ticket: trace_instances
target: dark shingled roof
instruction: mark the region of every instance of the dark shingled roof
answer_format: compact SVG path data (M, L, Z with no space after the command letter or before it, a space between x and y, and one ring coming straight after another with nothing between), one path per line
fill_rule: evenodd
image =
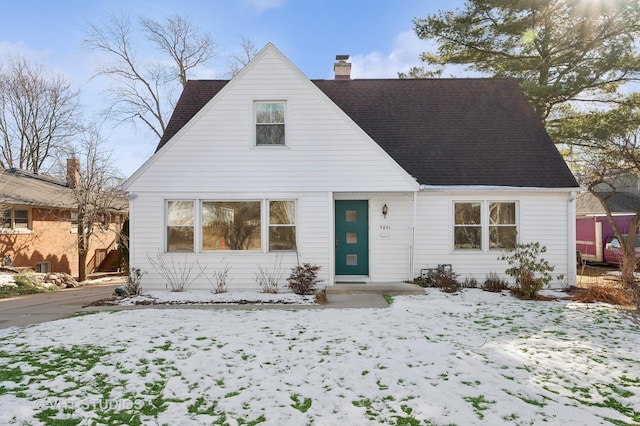
M349 116L401 166L422 184L439 186L462 185L562 188L579 186L551 140L515 79L474 79L377 79L355 80L311 80L315 85ZM220 80L194 80L188 82L157 149L158 150L204 106L228 82Z
M72 195L72 191L65 182L47 176L35 174L31 172L12 168L0 170L0 205L23 205L43 207L50 207L69 208L74 205L74 199Z

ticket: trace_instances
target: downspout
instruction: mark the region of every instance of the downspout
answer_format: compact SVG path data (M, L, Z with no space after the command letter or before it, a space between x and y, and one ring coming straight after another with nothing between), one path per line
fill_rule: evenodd
M418 191L413 191L413 213L411 230L410 235L410 251L409 280L413 280L414 276L415 254L415 233L417 217L417 197Z
M129 262L129 267L137 265L135 258L135 240L133 237L135 234L134 228L135 224L135 220L134 209L135 199L137 198L137 194L133 193L128 193L129 205L129 232L127 244L128 244ZM130 271L126 271L128 275Z
M577 195L576 191L571 191L568 203L568 240L567 263L568 261L567 270L568 275L567 278L567 283L572 286L576 286L577 282L577 274L576 249L576 205L575 201Z
M328 204L330 213L329 228L329 248L328 271L328 281L327 285L332 287L335 283L335 211L334 192L328 192Z

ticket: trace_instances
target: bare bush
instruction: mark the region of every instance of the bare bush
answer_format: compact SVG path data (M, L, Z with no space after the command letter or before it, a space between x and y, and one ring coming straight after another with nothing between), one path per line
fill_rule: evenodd
M170 260L167 262L164 256L159 253L154 258L148 257L149 261L157 272L165 279L165 284L166 288L173 292L185 292L202 274L202 270L200 273L194 274L194 262L188 262L185 254L185 260L183 263L175 261L173 257L169 255Z
M227 284L229 280L228 275L231 268L228 263L223 267L219 269L214 270L211 275L212 279L205 273L206 265L204 269L198 264L203 275L213 288L212 292L216 294L227 293Z
M284 275L285 271L282 266L280 257L276 256L273 268L265 268L258 264L258 271L253 273L254 280L258 283L263 293L269 293L274 294L278 293L278 285Z

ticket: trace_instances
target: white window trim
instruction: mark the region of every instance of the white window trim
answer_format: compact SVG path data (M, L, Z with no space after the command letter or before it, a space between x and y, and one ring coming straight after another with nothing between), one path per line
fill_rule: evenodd
M270 198L264 200L267 212L266 227L266 252L271 253L290 253L298 251L298 223L299 215L298 217L299 204L297 199L285 198ZM295 227L295 242L296 248L291 250L277 250L271 251L269 247L270 247L270 241L269 236L271 227ZM294 202L295 209L294 220L294 224L270 224L270 202L281 201L283 202L288 201Z
M227 255L241 256L254 255L257 253L266 254L289 253L296 252L299 248L299 221L300 217L299 210L299 199L287 197L276 197L266 198L260 197L234 198L209 198L205 199L172 197L163 200L164 215L163 226L163 254L185 253L188 254L212 254L217 253ZM203 245L202 216L203 205L205 202L260 202L261 212L261 225L260 229L261 241L261 245L260 249L248 250L204 250ZM190 201L194 203L194 251L168 251L168 235L167 231L169 226L168 215L168 203L171 201ZM295 223L291 225L273 225L276 226L291 226L295 227L295 233L296 249L292 250L285 250L269 251L269 244L270 216L269 203L272 201L291 201L295 203Z
M254 99L251 104L251 115L252 113L251 121L252 125L251 130L251 147L258 149L285 149L291 147L290 136L289 102L285 99ZM256 129L258 124L257 121L257 113L256 106L259 104L266 104L269 103L280 103L284 104L284 144L280 145L268 144L257 144L257 136Z
M452 201L451 208L451 218L450 245L452 253L494 253L505 249L501 248L490 248L489 233L490 224L489 221L489 205L493 203L511 203L515 204L515 210L516 244L519 243L520 235L520 203L516 200L487 199L483 200L473 199L468 200L461 199ZM459 203L481 203L481 247L478 249L459 249L455 248L455 205ZM503 225L506 226L514 226L512 225Z
M263 253L265 249L264 240L265 242L264 229L264 214L265 210L264 199L258 198L245 198L233 199L221 198L219 199L202 199L198 200L198 210L196 219L198 223L197 234L193 237L198 241L198 253L245 253L250 254ZM261 222L260 227L260 232L261 240L259 249L243 250L205 250L203 246L204 244L204 240L202 226L203 203L209 203L228 202L232 203L235 202L239 203L246 202L260 202L260 218Z
M198 218L198 200L191 198L166 198L163 203L164 214L163 243L163 254L175 254L173 253L181 254L198 253L197 227L199 223ZM193 220L193 250L189 251L184 250L178 251L170 251L168 245L169 245L168 238L168 227L170 226L168 217L169 213L168 204L174 201L189 201L193 203L192 211L194 215Z

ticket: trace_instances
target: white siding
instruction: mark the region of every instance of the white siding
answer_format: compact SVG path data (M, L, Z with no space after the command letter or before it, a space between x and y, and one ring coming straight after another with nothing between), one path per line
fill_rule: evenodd
M135 230L132 246L131 266L145 270L142 284L145 289L165 289L165 281L150 260L162 256L167 264L179 265L176 270L190 264L193 278L203 270L211 277L214 271L230 265L228 288L232 290L260 289L252 276L260 266L266 269L273 269L278 261L285 272L281 281L281 288L286 287L286 279L297 262L323 265L318 277L325 283L329 281L329 241L326 229L330 228L331 209L327 202L328 197L326 193L307 193L303 195L278 193L273 195L272 199L297 199L297 235L299 247L298 257L292 252L266 253L266 241L262 241L263 251L201 251L196 237L196 253L165 253L165 235L164 204L166 199L180 198L205 200L218 199L222 200L239 199L238 194L226 193L176 193L162 195L153 194L136 197L133 201L135 216L130 219ZM211 284L204 275L194 281L190 288L211 289ZM242 194L245 199L257 200L262 196L256 193Z
M369 203L370 213L370 277L373 282L382 282L403 281L411 278L410 268L413 214L413 192L403 194L380 194L372 197ZM382 207L386 204L388 208L388 213L386 219L382 214Z
M537 242L547 247L547 252L541 256L555 266L554 277L561 274L570 279L570 262L574 262L573 254L567 255L570 221L575 219L570 214L570 194L566 192L551 193L547 191L524 190L520 191L479 191L470 192L423 192L419 194L416 233L414 275L418 277L421 268L435 267L439 264L451 264L454 272L461 278L474 277L481 283L488 274L493 272L505 277L506 262L497 260L502 253L498 250L473 251L469 250L453 250L453 202L458 201L515 201L518 206L518 241L523 243Z
M225 191L232 187L235 191L384 191L413 190L417 188L416 182L317 88L274 49L265 49L259 58L233 80L139 171L127 183L127 190L132 192L155 191L169 192L186 190L207 192ZM285 100L287 105L286 133L287 147L254 147L253 104L254 100Z

